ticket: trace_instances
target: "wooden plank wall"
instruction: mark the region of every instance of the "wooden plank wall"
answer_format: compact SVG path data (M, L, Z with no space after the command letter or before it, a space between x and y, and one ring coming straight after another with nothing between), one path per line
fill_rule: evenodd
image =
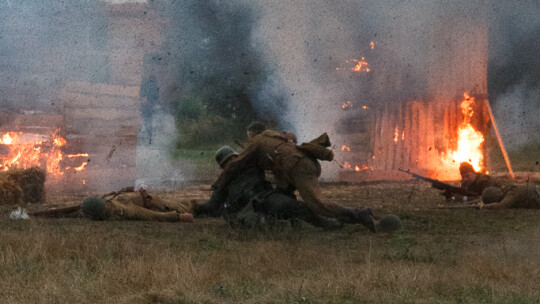
M60 95L60 101L63 105L63 114L65 118L65 132L67 141L66 152L71 154L84 153L89 153L89 162L85 170L80 172L68 172L65 179L75 188L80 187L88 190L99 189L110 191L133 185L137 177L136 162L136 156L137 136L141 118L140 109L139 86L118 85L83 82L69 82L65 87ZM82 179L87 183L83 185Z
M368 159L367 166L373 168L372 172L357 174L353 179L360 180L365 179L369 180L378 179L407 179L411 177L398 172L399 168L412 170L418 173L429 175L437 170L437 165L443 151L448 148L455 149L457 145L457 130L463 119L463 115L459 106L461 100L442 102L427 102L413 101L396 105L387 105L380 108L377 112L371 126L370 145L371 151L366 151L362 153L372 155ZM483 113L487 99L477 98L475 105L476 111L472 122L476 129L484 134L489 134L489 120ZM483 159L487 157L486 152Z

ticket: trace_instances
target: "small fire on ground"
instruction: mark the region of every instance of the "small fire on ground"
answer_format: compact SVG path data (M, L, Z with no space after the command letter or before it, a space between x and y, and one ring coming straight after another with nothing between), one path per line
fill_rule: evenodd
M12 169L24 169L36 166L45 169L49 176L60 177L69 170L78 171L83 171L88 163L88 153L72 154L64 154L62 149L67 143L65 139L59 135L60 131L59 129L48 136L39 134L18 132L8 132L0 135L0 171L8 171Z

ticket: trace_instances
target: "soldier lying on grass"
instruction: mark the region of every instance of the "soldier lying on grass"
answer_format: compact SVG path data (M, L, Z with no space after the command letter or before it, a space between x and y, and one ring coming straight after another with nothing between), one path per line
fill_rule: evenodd
M94 220L141 220L145 221L188 222L193 222L193 215L187 212L187 204L179 202L167 201L160 198L149 195L145 189L141 189L137 192L130 188L125 188L117 192L113 192L100 197L90 197L84 198L83 204L64 208L52 209L28 213L29 216L52 217L87 217Z
M540 185L530 183L524 184L509 185L501 187L487 187L482 193L482 201L477 206L477 208L482 209L516 208L521 208L540 209Z

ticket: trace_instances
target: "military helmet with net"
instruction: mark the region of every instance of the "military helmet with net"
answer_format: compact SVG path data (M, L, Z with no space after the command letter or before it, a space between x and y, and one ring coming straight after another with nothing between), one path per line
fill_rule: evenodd
M96 197L88 197L86 198L85 198L81 206L82 210L84 214L92 219L97 220L103 220L104 218L104 214L106 202L105 199Z
M375 228L377 232L391 232L399 230L402 228L402 224L400 218L396 215L392 214L388 214L380 219L380 220L376 221L376 226Z
M217 150L215 158L217 162L220 166L232 156L238 155L238 153L233 150L230 146L223 146Z
M500 188L498 187L486 187L482 192L482 202L485 204L495 203L500 201L502 197L502 192Z

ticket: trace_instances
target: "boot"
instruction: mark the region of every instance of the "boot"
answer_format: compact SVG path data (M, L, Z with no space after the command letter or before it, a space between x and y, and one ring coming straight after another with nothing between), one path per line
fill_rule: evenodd
M373 213L370 208L358 209L360 208L345 208L342 217L344 222L353 223L359 223L367 227L370 231L374 233L376 232L375 221Z
M336 230L343 228L343 222L338 219L319 216L320 220L319 219L318 227L320 227L327 231Z

